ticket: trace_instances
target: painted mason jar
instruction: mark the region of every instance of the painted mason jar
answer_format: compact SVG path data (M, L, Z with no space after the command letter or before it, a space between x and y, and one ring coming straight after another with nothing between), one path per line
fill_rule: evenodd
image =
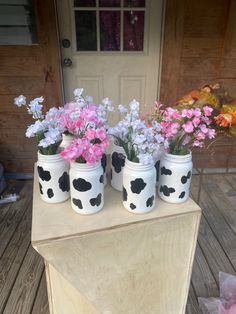
M43 155L38 152L37 171L38 172L39 184L41 198L46 202L51 203L58 203L66 201L70 196L69 173L69 163L62 158L60 154L52 155Z
M107 155L104 153L101 160L101 163L103 171L103 178L104 188L107 184L107 172L106 174L107 166Z
M71 196L71 205L74 211L80 214L85 215L93 214L101 210L104 204L104 195L103 172L101 162L91 165L84 163L71 162L70 174Z
M155 162L156 176L156 186L158 186L159 182L159 175L160 163L161 159L165 152L164 146L162 144L159 149L155 155L154 158Z
M159 179L158 193L161 199L167 202L172 203L181 203L187 200L189 196L191 179L192 173L192 156L191 152L186 155L176 155L165 153L161 160L160 164Z
M70 134L62 134L62 141L59 147L60 152L62 150L69 145L72 140L74 139L74 135Z
M156 189L156 173L154 165L151 164L147 165L143 165L139 163L132 162L126 159L125 166L123 172L123 204L125 208L129 211L133 213L138 214L146 213L150 211L155 207Z
M111 157L111 186L115 189L119 191L122 191L123 183L123 170L125 165L125 161L126 155L124 149L120 146L119 146L114 143L113 144L113 145Z

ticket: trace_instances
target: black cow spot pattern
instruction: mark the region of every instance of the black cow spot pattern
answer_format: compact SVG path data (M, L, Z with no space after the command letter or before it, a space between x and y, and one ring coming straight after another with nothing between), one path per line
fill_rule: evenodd
M140 194L141 191L145 188L146 184L143 180L144 179L138 178L133 181L131 181L131 190L133 193Z
M187 180L191 178L191 171L189 171L187 175L188 176L182 176L181 179L182 184L188 183L187 182Z
M153 205L154 199L154 195L149 198L148 199L146 202L146 207L150 207L148 206L152 207Z
M169 197L167 196L170 196L170 194L175 192L175 189L173 188L169 188L168 186L164 185L165 186L160 186L160 192L162 192L165 196Z
M49 181L51 178L50 172L49 171L45 171L43 168L43 167L38 166L37 168L39 176L41 179L41 180L45 181Z
M123 186L123 201L127 201L127 191Z
M133 211L136 207L136 205L135 205L132 203L131 202L130 207Z
M156 175L156 181L159 181L159 172L160 164L160 160L155 163Z
M94 198L90 199L90 203L92 206L96 206L94 205L99 206L101 203L102 195L103 194L99 193L96 198Z
M101 175L99 181L101 183L105 182L104 181L104 177L105 176Z
M79 199L73 198L72 200L74 205L76 205L79 209L83 209L82 201Z
M91 183L85 180L86 179L79 178L78 179L74 179L73 181L73 185L75 189L81 192L85 192L91 189L92 187Z
M107 162L107 158L106 154L103 154L101 161L101 164L103 168L103 171L105 174L106 170Z
M52 198L54 195L53 191L50 187L47 191L47 194L49 198Z
M113 152L112 155L112 165L114 168L116 173L120 173L125 164L125 157L123 156L124 155L116 152Z
M179 196L180 200L182 197L183 199L185 195L185 191L181 192L181 194Z
M70 189L69 176L67 172L64 172L62 176L58 179L60 180L58 180L60 189L64 192L67 191L68 193Z
M172 173L172 171L171 170L166 168L164 167L165 166L161 167L161 175L171 175Z
M39 182L39 185L40 193L43 194L42 186Z

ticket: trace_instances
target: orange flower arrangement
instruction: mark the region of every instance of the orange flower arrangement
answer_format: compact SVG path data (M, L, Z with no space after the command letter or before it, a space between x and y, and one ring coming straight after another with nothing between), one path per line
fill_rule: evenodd
M226 104L223 104L220 112L218 116L215 117L216 124L220 126L221 127L228 128L231 135L236 136L236 100L235 100L230 103Z

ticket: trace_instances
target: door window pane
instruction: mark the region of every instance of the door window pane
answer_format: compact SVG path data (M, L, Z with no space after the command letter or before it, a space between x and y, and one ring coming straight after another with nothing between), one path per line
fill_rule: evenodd
M97 42L96 21L96 12L94 11L75 11L75 16L76 36L77 50L80 51L96 51L97 49Z
M96 5L96 0L74 0L74 7L95 7Z
M120 7L121 3L121 1L119 0L99 0L99 6L102 7Z
M101 11L100 14L100 47L101 51L119 51L120 49L120 12L118 11Z
M124 0L124 7L145 7L145 0Z
M142 11L128 11L124 12L124 44L123 42L124 47L124 51L143 51L144 35L144 12Z
M35 17L33 8L32 1L28 0L0 0L0 45L24 45L37 43L37 37Z

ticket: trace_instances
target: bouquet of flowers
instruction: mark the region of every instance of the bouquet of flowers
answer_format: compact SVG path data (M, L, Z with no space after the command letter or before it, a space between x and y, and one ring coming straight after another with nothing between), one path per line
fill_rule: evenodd
M40 153L44 155L52 155L56 154L62 139L62 134L65 130L61 123L61 114L63 109L61 108L52 107L44 116L43 111L43 104L44 98L42 97L36 98L31 100L29 104L26 103L26 97L22 95L14 99L14 103L19 107L25 107L34 120L36 120L32 125L28 126L26 133L26 137L36 137L38 141L38 148Z
M103 125L103 120L99 118L98 114L98 110L96 106L92 104L87 104L86 107L78 108L74 112L71 107L70 109L61 114L61 123L62 127L66 129L69 133L75 135L75 139L71 141L69 145L61 152L61 155L64 159L81 163L93 164L100 160L105 152L109 144L109 139L105 128Z
M232 101L227 102L222 105L220 112L215 118L216 124L224 129L224 131L227 130L229 131L230 135L235 136L236 136L236 100L232 100Z
M206 139L211 139L215 137L216 132L211 126L212 121L211 117L213 109L207 105L202 108L178 109L169 107L162 111L161 112L161 121L160 123L163 137L168 141L169 145L169 153L176 155L186 155L192 147L203 147Z
M157 121L153 121L151 125L148 126L144 120L140 119L139 110L139 104L136 100L132 100L129 105L130 109L129 112L123 105L119 105L119 109L120 113L124 115L123 119L114 127L109 129L109 134L113 136L117 144L123 148L125 152L127 157L130 161L143 164L147 164L154 163L155 159L155 155L160 147L161 144L165 143L165 139L161 134L161 125Z

